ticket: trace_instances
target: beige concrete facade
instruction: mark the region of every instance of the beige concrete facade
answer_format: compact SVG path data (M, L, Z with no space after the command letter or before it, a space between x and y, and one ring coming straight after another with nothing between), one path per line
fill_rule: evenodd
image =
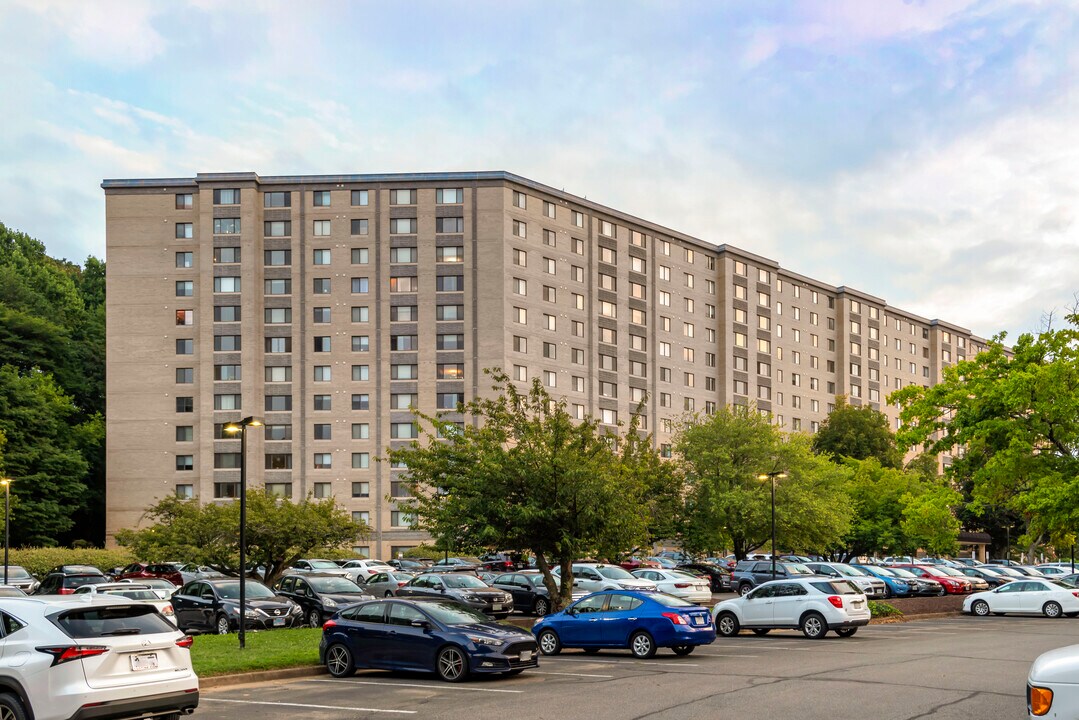
M431 412L489 389L481 370L498 365L523 384L537 376L578 415L592 414L607 422L627 421L639 400L646 397L646 424L665 453L679 418L726 404L754 404L787 430L814 432L841 394L876 407L897 421L887 393L911 383L933 384L945 366L978 352L986 342L959 326L906 313L871 295L798 275L770 260L725 244L717 246L506 172L262 177L252 173L200 174L194 179L106 180L107 248L107 532L136 525L154 499L176 492L223 503L237 490L239 441L220 436L222 424L255 414L270 427L249 435L248 481L295 497L333 496L374 531L356 551L384 557L423 541L396 509L399 470L376 461L386 447L409 441L410 403Z

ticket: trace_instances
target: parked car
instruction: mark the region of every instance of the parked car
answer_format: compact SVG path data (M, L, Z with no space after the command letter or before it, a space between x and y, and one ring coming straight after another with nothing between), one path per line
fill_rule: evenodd
M175 717L192 712L199 704L198 679L193 671L189 649L193 641L167 622L152 606L112 597L49 599L32 597L4 599L0 617L5 632L0 640L0 655L20 661L0 663L0 717L7 719L66 720L70 718Z
M415 560L407 559L392 559L385 563L393 568L407 572L424 572L430 564Z
M775 567L775 577L772 573L773 567L771 560L746 560L738 562L732 574L731 580L734 591L741 595L745 595L759 585L774 579L783 579L813 575L813 571L803 564L776 562Z
M1079 716L1079 683L1075 682L1079 674L1079 645L1072 645L1048 651L1038 656L1032 664L1028 673L1026 689L1027 710L1030 718L1073 718Z
M289 572L298 573L315 573L333 575L352 579L353 575L346 567L340 566L334 561L323 559L302 559L296 561Z
M537 643L529 632L507 624L493 622L481 612L447 598L390 598L368 602L343 610L325 623L319 649L319 659L333 677L351 676L357 668L434 672L444 681L458 682L473 674L501 673L513 676L529 668L538 667Z
M955 562L959 564L965 565L969 567L980 567L985 564L973 558L956 558Z
M970 569L965 566L954 567L937 565L937 569L949 576L954 578L965 579L970 582L972 592L981 592L989 589L989 584L987 580L977 575L973 576L964 573L963 570Z
M830 629L844 639L853 636L859 627L869 624L870 613L866 596L848 578L836 579L812 576L766 582L746 595L717 603L712 612L718 634L728 638L737 635L742 628L751 629L756 635L766 635L771 629L792 628L800 629L805 637L812 639L822 639Z
M920 583L917 578L899 578L891 568L867 564L855 563L850 565L882 581L885 585L885 598L906 597L916 594L912 583Z
M475 571L479 569L482 563L478 558L470 557L465 558L459 557L448 557L437 561L427 570L431 572L446 572Z
M632 556L625 559L618 565L629 572L642 568L659 568L665 566L658 559L644 558Z
M574 577L573 586L587 592L592 592L611 589L625 589L655 591L656 587L655 583L635 577L619 566L601 563L575 563L570 567ZM555 568L551 573L560 578L560 568Z
M181 589L170 581L160 578L148 578L140 580L128 579L117 581L121 583L132 583L148 586L160 599L167 600Z
M968 594L973 591L970 579L953 577L946 573L941 568L931 565L897 565L896 567L906 570L918 576L936 580L947 594Z
M415 577L399 589L396 593L398 597L448 597L468 606L495 617L506 617L513 611L514 605L512 594L502 590L491 587L474 575L463 573L426 573Z
M107 583L83 585L75 590L75 595L105 595L125 598L129 600L147 604L152 606L174 625L176 624L174 609L170 601L159 597L148 585L129 582L116 582L114 583Z
M732 590L731 583L731 573L726 567L715 563L707 562L696 562L679 565L678 569L697 574L709 579L712 593L717 593L728 592Z
M927 576L917 575L909 570L910 569L895 566L887 567L882 567L877 568L881 570L887 570L900 579L907 582L910 586L913 595L920 596L942 596L946 594L946 591L941 583L931 577Z
M371 595L349 578L334 574L318 573L289 573L281 577L273 588L278 595L287 598L300 606L308 626L313 628L322 626L326 619L343 608L361 602L373 599Z
M667 558L677 563L687 563L691 562L695 559L689 555L679 551L662 551L655 554L655 557L663 558Z
M589 652L596 652L602 648L628 648L635 657L643 659L653 657L659 647L669 647L678 655L688 655L698 646L715 642L715 630L707 610L681 599L662 593L627 590L609 590L591 594L558 612L540 618L532 628L543 654L555 655L565 648L582 648Z
M550 599L550 594L544 583L542 573L535 571L522 571L514 573L506 573L495 578L492 586L509 593L513 596L514 608L524 613L542 617L549 613L553 605ZM576 588L573 592L573 601L582 598L589 593Z
M183 580L181 586L196 579L206 579L226 577L224 574L208 566L191 563L171 562L165 564L173 566L180 574Z
M120 573L114 577L115 581L127 579L140 580L148 578L160 578L168 580L177 586L182 586L184 582L182 575L174 566L167 564L133 563L124 567Z
M1046 577L1046 575L1039 570L1031 566L1016 565L1015 565L1009 567L1020 573L1028 577L1033 577L1037 578Z
M655 563L659 567L669 569L676 569L679 563L679 562L672 558L668 557L652 556L645 558L647 562Z
M0 585L0 598L9 597L28 597L28 594L18 587L11 585Z
M712 594L709 580L677 569L655 569L646 568L633 571L632 576L653 582L659 591L698 604L710 603Z
M964 600L963 611L978 616L986 616L991 613L1001 615L1007 613L1032 614L1041 614L1051 618L1057 618L1063 615L1073 617L1079 614L1079 591L1048 579L1014 580L990 591L975 593Z
M224 634L238 629L240 620L239 595L240 578L197 580L187 584L171 599L176 615L177 623L181 630ZM260 582L248 578L245 582L245 595L246 613L244 624L246 629L266 629L301 626L305 620L299 605L284 597L277 595Z
M89 584L107 583L111 581L102 573L77 573L52 572L44 577L33 595L64 595L73 594L78 587Z
M379 573L392 571L393 567L380 560L364 559L356 559L346 562L341 569L347 572L354 581L363 581L375 574Z
M361 584L361 588L375 598L395 596L398 589L406 584L417 575L415 573L392 570L374 574Z
M997 559L991 559L987 562L992 565L996 565L1011 566L1021 564L1009 559Z
M977 578L987 583L988 588L979 588L983 590L997 587L1011 581L1013 578L1005 576L991 569L987 566L966 566L957 569L959 572L969 577ZM976 586L975 590L980 590Z
M7 585L19 588L27 594L31 594L36 590L40 583L35 577L24 568L20 566L9 565L7 568ZM0 566L0 582L3 582L3 566Z
M816 574L836 579L842 578L849 581L870 599L883 599L887 594L887 587L883 580L863 570L844 563L832 562L812 562L805 565Z

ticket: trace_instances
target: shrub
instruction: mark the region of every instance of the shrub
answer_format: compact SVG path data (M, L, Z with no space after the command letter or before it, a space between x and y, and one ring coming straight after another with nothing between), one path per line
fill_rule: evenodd
M40 579L53 568L61 565L82 564L94 566L106 572L111 568L125 565L136 560L129 550L120 549L42 547L33 547L29 548L11 548L9 555L10 565L20 565Z
M871 617L875 618L888 617L902 617L903 613L891 604L884 602L870 600L868 604L871 613Z
M403 557L411 559L424 559L437 560L443 558L445 551L439 550L430 545L422 544L421 545L411 548L403 553Z

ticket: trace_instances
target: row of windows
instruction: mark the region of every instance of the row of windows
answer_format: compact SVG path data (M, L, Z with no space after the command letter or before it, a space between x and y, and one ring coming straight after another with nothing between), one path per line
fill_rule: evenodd
M213 263L218 264L237 264L241 262L241 247L218 247L213 249ZM292 264L292 250L264 250L264 265L268 267L288 266ZM417 247L399 247L390 249L390 263L413 264L418 262L419 256ZM446 246L436 248L436 261L443 263L463 263L464 246ZM175 267L180 268L194 268L194 253L190 251L175 252ZM369 265L369 248L352 248L351 253L351 264ZM331 251L327 249L315 249L313 253L313 265L331 265Z
M436 234L459 234L464 232L464 217L441 217L436 219ZM292 237L292 222L287 220L280 221L264 221L263 231L264 237ZM416 218L395 218L390 220L390 233L407 235L418 233L418 222ZM240 218L215 218L213 234L222 235L239 234L241 230ZM313 220L312 234L317 237L329 237L332 233L331 220ZM350 234L364 236L369 234L369 219L350 219ZM194 223L175 223L175 239L194 239Z
M292 424L267 424L263 426L264 439L270 441L284 441L293 440ZM370 438L370 425L366 423L352 423L350 432L352 440L364 440ZM178 425L176 429L176 442L194 442L194 426L188 425ZM215 423L214 428L214 440L235 439L235 436L225 433L226 423ZM329 424L315 424L314 429L315 439L330 439ZM450 396L454 396L461 402L460 394L439 394L439 402L449 402ZM456 405L447 405L445 409L454 409Z
M464 200L464 188L438 188L436 192L436 204L462 204ZM238 189L213 189L213 205L240 205L241 191ZM264 208L291 207L291 191L264 192ZM396 189L390 191L390 201L392 205L414 205L417 201L417 189ZM312 204L316 207L331 207L331 191L315 189L312 193ZM350 190L350 205L355 206L367 206L369 202L369 190ZM175 208L180 209L191 209L193 205L193 193L180 193L175 196Z

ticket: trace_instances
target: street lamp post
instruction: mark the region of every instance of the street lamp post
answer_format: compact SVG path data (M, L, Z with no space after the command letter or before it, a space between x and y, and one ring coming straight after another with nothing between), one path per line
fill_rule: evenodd
M776 569L776 503L775 499L776 479L778 478L782 479L787 477L786 473L782 471L774 471L767 473L758 474L758 480L770 480L771 488L771 573L773 580L777 577Z
M226 424L223 430L231 434L240 433L241 444L240 475L240 482L239 555L240 579L239 594L239 626L238 630L239 646L241 650L245 649L246 599L246 432L249 427L260 427L263 423L257 418L249 416L236 423Z
M10 536L10 490L11 478L2 478L0 483L5 489L4 550L4 561L3 584L8 585L8 575Z

